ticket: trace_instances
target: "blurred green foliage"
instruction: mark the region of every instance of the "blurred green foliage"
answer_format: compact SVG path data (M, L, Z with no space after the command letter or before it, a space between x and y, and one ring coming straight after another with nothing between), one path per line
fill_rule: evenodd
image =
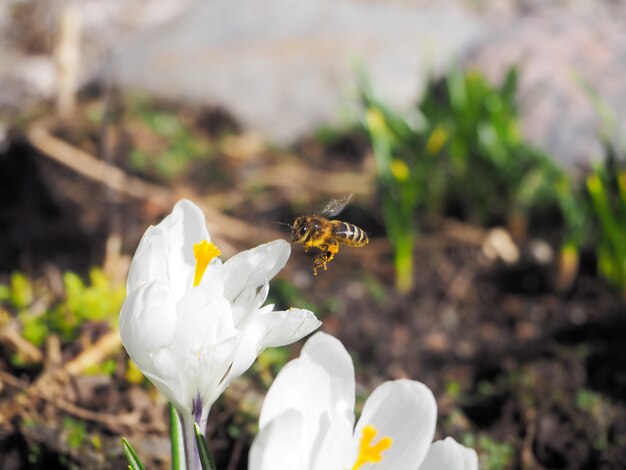
M484 470L503 470L512 468L513 464L514 449L513 446L507 443L497 441L482 433L477 437L471 434L466 434L462 440L463 445L467 446L476 450L479 456L480 468Z
M104 375L113 376L117 369L117 362L114 358L110 358L102 361L96 364L91 365L84 370L84 375Z
M13 306L18 309L22 309L25 308L33 302L33 287L29 279L23 274L19 272L15 272L10 277L8 285L0 285L0 301L8 301Z
M73 418L69 416L65 416L63 419L63 434L70 449L79 449L84 443L87 436L87 429L86 424L84 421Z
M268 388L271 384L278 373L290 358L290 349L287 347L277 347L264 350L257 358L252 367L252 371L259 376L264 385Z
M519 120L515 97L517 86L517 69L511 68L500 87L490 85L482 74L472 71L464 73L454 70L445 81L432 84L427 90L419 107L424 117L423 146L419 151L433 155L443 161L443 176L442 199L461 208L463 215L473 222L485 225L506 220L520 212L525 213L531 206L555 201L554 184L562 175L549 157L525 142L521 137Z
M9 311L14 313L21 326L23 337L39 347L50 333L58 334L64 343L70 342L77 336L82 325L88 321L104 321L112 324L116 321L125 296L125 286L116 285L98 268L92 268L89 273L88 282L83 281L81 277L71 271L63 274L64 297L60 299L52 297L50 288L45 285L37 285L22 273L16 272L11 275L8 283L0 286L0 303ZM112 364L103 363L102 368L107 370L114 368Z
M159 110L147 100L136 98L131 108L131 116L140 120L150 131L144 140L149 139L153 142L147 142L145 146L138 142L131 151L129 157L129 164L132 169L152 176L164 182L169 182L187 172L193 162L208 159L211 149L208 141L188 126L175 114L170 111Z
M598 259L598 271L616 290L626 297L626 143L620 130L619 121L612 108L583 76L576 75L579 85L589 100L601 122L598 131L600 137L604 144L604 158L602 162L593 166L584 183L589 204L584 205L586 218L585 223L591 227L589 239Z
M521 137L515 99L517 72L513 67L500 87L490 85L482 75L476 72L455 70L444 80L430 83L412 116L401 116L377 100L367 86L363 87L363 103L366 109L364 125L369 134L374 152L385 226L394 250L398 289L407 290L412 282L412 254L414 238L424 214L433 217L440 217L452 206L467 220L483 225L506 222L517 217L526 217L529 209L540 205L557 204L572 207L567 177L548 156L526 143Z
M295 306L317 312L317 307L306 294L299 289L290 281L285 279L278 278L272 281L266 304L274 304L277 310L286 310Z
M364 126L369 134L375 157L379 190L385 227L393 248L398 290L407 291L412 284L413 246L416 233L428 221L436 221L452 211L470 222L484 226L507 224L516 235L527 230L531 214L555 208L561 215L560 255L561 270L576 272L581 246L591 246L597 255L599 271L619 292L626 293L626 166L612 146L607 144L606 162L595 167L586 180L585 188L581 188L574 177L555 165L549 156L525 142L521 135L515 96L517 85L517 70L511 67L501 86L492 86L479 72L454 70L444 79L429 84L420 102L412 112L401 115L391 110L377 99L363 80L362 97L365 110Z
M588 389L578 389L576 393L575 401L577 408L585 412L591 417L596 428L594 443L594 447L599 451L605 451L609 446L610 433L611 421L610 417L614 411L611 408L611 403L600 394Z
M365 122L373 145L384 221L388 236L394 249L394 262L396 273L396 285L399 291L407 291L412 286L413 268L413 243L417 230L417 221L414 213L424 202L435 200L432 196L438 186L437 175L433 173L433 179L429 179L427 168L431 162L427 160L413 158L414 133L407 123L380 104L376 104L372 99L367 98L367 110Z
M598 258L598 270L617 290L626 296L626 162L618 157L617 153L613 147L607 144L607 153L605 162L600 165L596 165L586 179L586 187L590 201L591 215L594 230L592 236L592 242Z

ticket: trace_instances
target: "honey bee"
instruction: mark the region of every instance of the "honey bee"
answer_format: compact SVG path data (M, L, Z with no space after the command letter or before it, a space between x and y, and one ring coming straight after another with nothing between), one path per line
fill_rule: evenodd
M351 202L352 194L346 197L338 199L332 199L321 212L324 216L311 215L297 217L290 227L292 231L291 235L292 243L301 243L306 251L313 247L319 249L321 252L314 262L313 274L317 276L317 269L321 266L326 271L327 263L331 261L339 250L339 245L343 244L353 247L363 247L370 241L365 231L355 225L338 220L330 220L325 217L333 217L337 215Z

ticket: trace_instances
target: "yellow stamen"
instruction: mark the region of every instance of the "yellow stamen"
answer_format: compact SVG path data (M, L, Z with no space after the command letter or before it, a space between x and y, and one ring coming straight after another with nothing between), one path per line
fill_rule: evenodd
M193 288L199 285L210 261L222 253L220 251L214 243L204 240L199 243L195 243L193 248L196 261L196 264L194 277Z
M382 437L375 445L371 445L378 432L375 427L371 425L366 425L363 430L363 435L360 442L359 451L357 458L352 470L357 470L366 463L378 463L383 459L382 453L391 447L394 439L386 436Z

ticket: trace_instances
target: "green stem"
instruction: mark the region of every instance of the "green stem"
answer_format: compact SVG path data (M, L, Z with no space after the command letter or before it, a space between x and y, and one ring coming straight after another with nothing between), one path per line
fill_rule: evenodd
M178 415L174 406L170 402L169 406L170 416L170 430L171 452L171 466L172 470L184 470L182 463L184 452L184 444L183 435L181 430L181 426Z
M396 289L401 293L406 293L410 291L413 285L413 254L412 237L406 233L401 240L398 240L395 250L395 258L394 260L396 272Z

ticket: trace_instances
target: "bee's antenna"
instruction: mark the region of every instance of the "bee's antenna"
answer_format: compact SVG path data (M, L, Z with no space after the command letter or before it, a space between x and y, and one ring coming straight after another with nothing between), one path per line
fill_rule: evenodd
M294 229L292 225L288 223L277 221L273 221L270 223L276 224L287 227L291 230L293 231Z

